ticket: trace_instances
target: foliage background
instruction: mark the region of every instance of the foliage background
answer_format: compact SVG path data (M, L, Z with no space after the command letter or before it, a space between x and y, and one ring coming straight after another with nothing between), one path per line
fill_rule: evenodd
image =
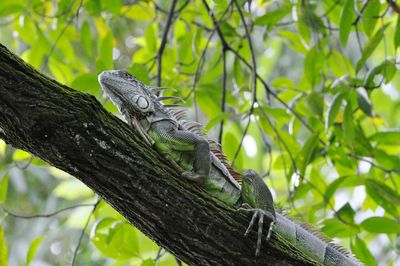
M109 111L118 115L115 107L102 97L96 74L107 69L128 69L146 84L176 88L164 94L183 97L190 110L189 117L204 124L210 136L221 142L223 149L238 171L251 167L261 173L272 190L277 204L315 226L347 248L368 265L399 265L400 233L400 187L399 74L398 47L400 43L399 8L394 1L369 0L278 1L182 0L155 1L145 0L17 0L0 2L0 41L36 68L60 82L79 90L94 95ZM21 265L62 265L74 263L78 265L175 265L180 263L133 227L77 180L22 151L13 148L0 141L0 200L1 204L0 265Z

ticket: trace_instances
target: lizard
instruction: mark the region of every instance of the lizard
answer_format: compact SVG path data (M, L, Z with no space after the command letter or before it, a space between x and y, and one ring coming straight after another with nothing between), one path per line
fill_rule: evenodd
M250 232L258 219L258 224L256 250L255 255L259 255L262 239L264 218L268 218L269 226L266 240L272 239L269 244L291 257L317 265L363 265L344 249L333 244L321 235L308 229L303 225L293 221L275 210L271 191L255 170L247 170L241 175L234 170L215 142L206 140L199 124L183 120L184 110L176 109L177 105L173 104L163 104L162 101L169 99L178 99L173 96L158 96L157 93L165 88L147 86L138 80L126 70L108 70L101 73L98 78L103 92L116 106L130 126L136 130L147 144L153 147L171 163L181 173L182 177L197 184L205 189L207 193L228 205L240 211L251 213L252 217L246 230L245 235Z

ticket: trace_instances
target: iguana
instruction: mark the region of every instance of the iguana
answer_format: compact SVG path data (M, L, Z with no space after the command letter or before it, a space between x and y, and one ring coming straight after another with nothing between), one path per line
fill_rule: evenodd
M182 171L182 177L198 184L206 190L209 194L230 206L242 211L254 213L245 234L247 235L258 218L258 236L256 248L256 256L260 253L264 217L268 218L269 228L266 238L268 241L272 231L272 239L270 244L289 256L316 265L362 265L354 257L322 238L275 211L271 192L262 179L254 170L248 170L242 176L233 170L215 142L205 140L198 124L182 120L185 111L176 109L176 105L164 105L161 101L168 99L175 99L175 97L160 97L155 93L164 88L150 87L145 85L125 70L112 70L102 72L99 76L99 81L104 92L118 108L120 112L131 126L139 132L145 142L154 148L168 160L176 168ZM242 185L237 181L242 179Z

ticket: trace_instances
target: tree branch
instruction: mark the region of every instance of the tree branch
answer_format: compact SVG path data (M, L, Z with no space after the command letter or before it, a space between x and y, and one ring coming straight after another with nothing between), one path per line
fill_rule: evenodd
M264 241L260 256L255 259L256 232L252 232L248 237L243 237L250 217L235 210L210 197L202 189L180 178L178 173L150 147L146 146L127 124L106 111L93 96L76 91L44 76L26 64L0 44L0 131L6 142L16 147L24 150L71 174L83 182L118 211L131 223L160 245L188 264L198 265L298 265L299 262L283 254Z

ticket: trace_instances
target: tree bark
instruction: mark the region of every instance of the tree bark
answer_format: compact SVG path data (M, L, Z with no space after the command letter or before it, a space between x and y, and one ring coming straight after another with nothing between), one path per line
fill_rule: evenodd
M252 232L248 237L243 237L250 217L235 210L210 197L199 187L182 179L174 169L150 147L146 145L134 131L125 123L105 110L93 96L76 91L43 75L28 65L0 44L0 135L8 144L31 153L38 157L78 178L118 211L130 222L158 244L186 263L193 265L298 265L299 262L286 256L263 241L260 257L255 258L256 231Z

